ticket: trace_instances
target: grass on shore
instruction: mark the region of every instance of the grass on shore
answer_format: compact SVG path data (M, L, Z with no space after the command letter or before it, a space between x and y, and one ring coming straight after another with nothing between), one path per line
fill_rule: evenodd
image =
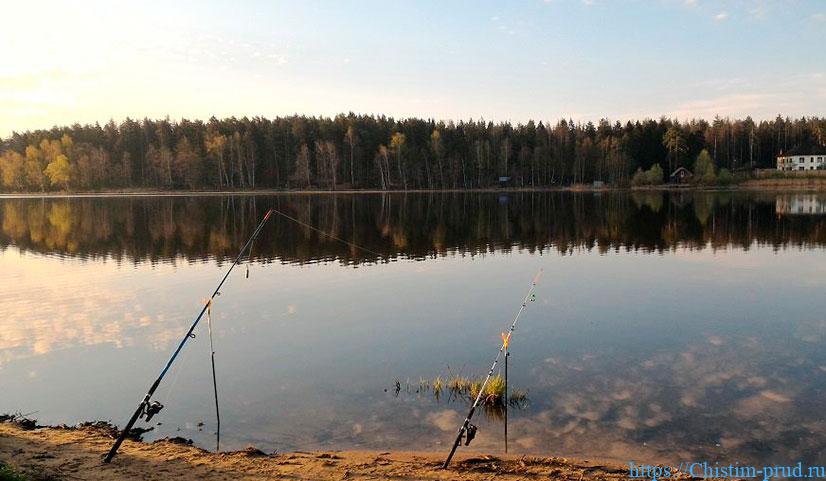
M29 481L31 479L21 474L6 464L0 461L0 481Z

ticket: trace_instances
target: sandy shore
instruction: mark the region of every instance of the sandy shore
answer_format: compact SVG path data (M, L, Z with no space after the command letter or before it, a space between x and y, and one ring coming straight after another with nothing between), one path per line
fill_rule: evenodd
M409 480L513 480L554 479L578 481L593 480L628 480L628 471L624 466L566 459L517 456L490 456L478 453L459 452L448 470L439 469L445 453L401 452L302 452L266 454L252 448L245 451L215 454L189 445L183 440L161 440L151 443L126 440L112 464L102 464L101 459L112 443L112 428L103 424L78 427L34 427L3 421L0 425L0 459L34 480L174 480L178 481L243 480L371 480L386 479Z

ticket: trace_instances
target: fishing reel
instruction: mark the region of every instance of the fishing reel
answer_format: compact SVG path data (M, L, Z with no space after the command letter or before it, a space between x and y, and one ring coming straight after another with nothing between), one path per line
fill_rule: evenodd
M150 401L152 402L145 403L142 411L139 417L145 418L146 423L150 421L154 415L158 414L164 407L160 402L156 401Z
M468 423L468 425L465 431L465 440L464 444L465 446L469 446L470 442L474 439L478 428L474 425L470 423Z

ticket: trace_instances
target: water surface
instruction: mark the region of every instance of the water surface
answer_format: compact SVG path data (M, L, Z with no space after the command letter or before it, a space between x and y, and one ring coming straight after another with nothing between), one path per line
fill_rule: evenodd
M533 454L680 461L688 457L729 461L814 461L826 455L826 425L822 420L826 382L826 284L824 196L814 194L648 193L542 193L136 197L0 200L0 411L31 413L44 424L107 418L121 425L139 401L209 293L267 208L275 207L306 225L275 216L254 245L251 261L235 271L215 304L214 320L224 448L239 448L251 443L267 451L326 449L411 449L446 450L468 406L415 391L420 376L483 375L537 268L546 273L512 340L511 384L528 391L530 406L510 414L510 451ZM193 438L201 447L214 448L214 419L206 326L202 325L156 395L165 406L149 439L173 435ZM473 450L502 451L502 421L481 417ZM362 248L325 237L307 224ZM392 384L398 377L404 388L396 396Z

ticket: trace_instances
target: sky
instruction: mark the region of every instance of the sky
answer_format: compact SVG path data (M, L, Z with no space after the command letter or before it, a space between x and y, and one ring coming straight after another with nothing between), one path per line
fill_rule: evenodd
M333 115L344 112L451 120L483 119L496 121L634 119L668 117L709 119L718 116L765 118L826 115L826 0L402 0L320 1L315 0L83 1L0 0L0 136L23 130L133 118L205 119L226 116Z

